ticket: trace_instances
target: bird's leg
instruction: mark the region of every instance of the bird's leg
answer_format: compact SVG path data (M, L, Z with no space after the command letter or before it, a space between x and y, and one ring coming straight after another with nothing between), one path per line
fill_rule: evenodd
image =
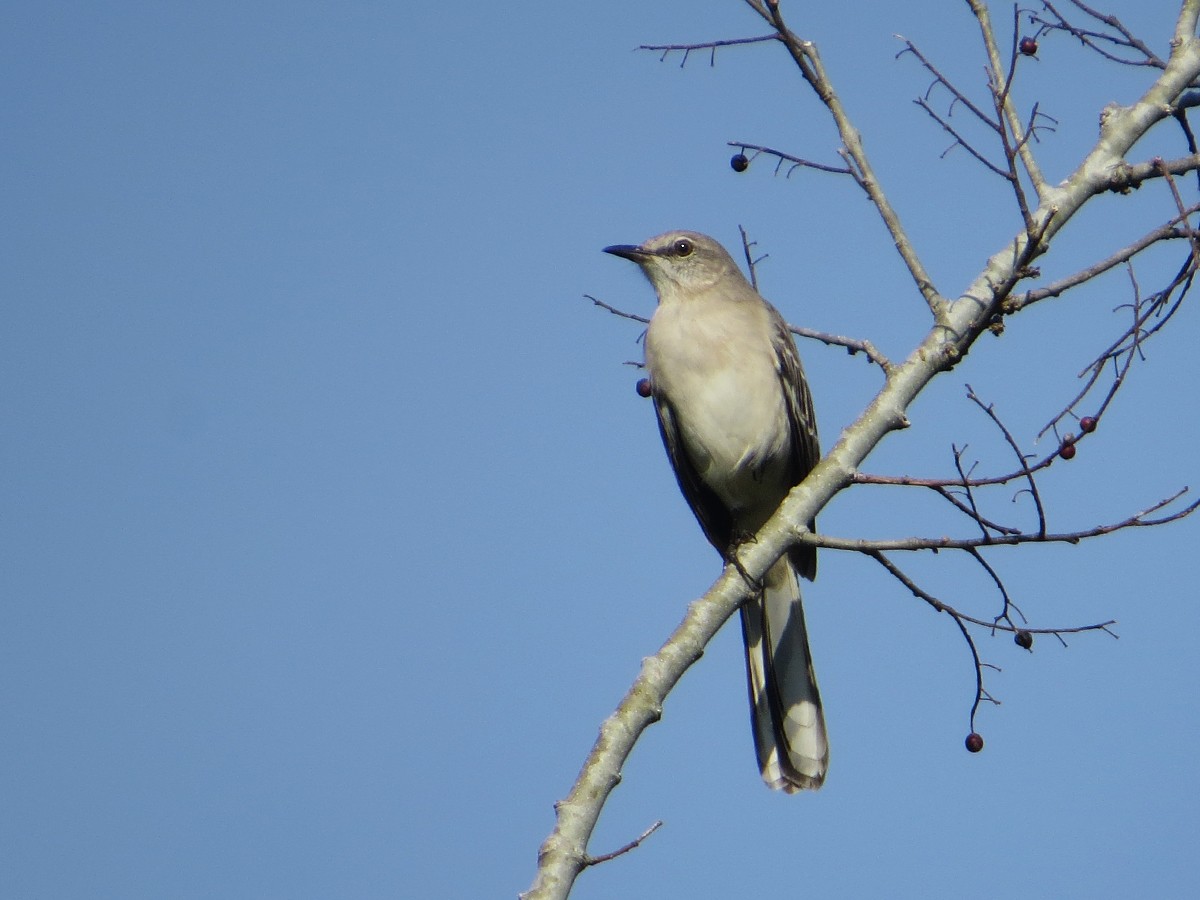
M745 569L741 562L737 551L742 545L756 542L754 533L746 531L735 531L731 539L729 547L725 554L726 561L734 566L747 584L755 594L760 594L764 589L764 584L762 580L753 578Z

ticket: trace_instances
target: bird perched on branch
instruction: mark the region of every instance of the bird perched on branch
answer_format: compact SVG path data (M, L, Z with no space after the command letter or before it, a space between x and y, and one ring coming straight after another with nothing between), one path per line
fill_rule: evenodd
M694 232L671 231L638 245L612 245L604 251L636 262L657 292L659 303L645 337L645 359L662 439L684 496L707 537L726 561L734 561L737 544L755 535L793 487L805 478L821 456L811 398L795 344L782 317L747 281L727 251L714 239ZM743 605L741 612L755 745L763 780L772 788L790 792L821 787L827 767L828 747L821 701L811 661L798 578L813 579L816 569L815 547L794 546L765 575L760 591Z

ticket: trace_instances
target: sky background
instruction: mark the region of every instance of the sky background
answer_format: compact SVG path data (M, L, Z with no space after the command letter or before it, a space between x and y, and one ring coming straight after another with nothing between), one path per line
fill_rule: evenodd
M719 568L672 480L648 403L635 395L640 326L593 308L584 294L648 315L654 295L634 267L599 250L685 226L737 247L739 223L758 243L760 288L792 322L867 339L902 359L930 322L874 211L849 179L811 172L778 175L764 158L735 175L726 141L755 142L836 163L837 135L779 46L763 45L662 62L637 44L745 37L767 30L741 3L116 3L9 2L0 29L0 827L0 894L14 898L512 897L531 883L538 849L605 716ZM996 551L989 557L1035 626L1074 626L1117 618L1119 637L1039 638L1032 654L981 634L989 690L1004 704L980 710L985 752L964 751L974 672L959 632L864 559L825 551L806 608L833 743L829 781L819 793L788 797L764 789L753 759L738 627L726 626L636 748L590 847L600 854L665 821L643 848L581 876L575 898L1182 896L1197 893L1196 521L1081 544ZM930 81L894 35L911 37L977 100L986 100L978 36L964 3L784 4L794 30L816 42L883 182L942 293L956 297L1019 226L1010 193L913 106ZM1012 467L1012 456L963 388L969 382L1032 453L1037 432L1075 393L1075 374L1126 326L1132 279L1118 271L1079 293L1018 315L913 404L911 430L891 436L866 463L870 472L947 477L955 442L988 474ZM1077 455L1040 478L1053 530L1116 521L1198 480L1193 301L1187 303ZM1015 96L1057 120L1036 147L1051 181L1065 177L1094 140L1100 108L1139 97L1152 73L1103 64L1061 35L1021 66ZM1104 197L1072 224L1042 263L1045 282L1110 253L1172 214L1166 186L1153 182L1128 198ZM848 538L972 533L971 525L909 489L856 489L841 494L819 519L823 531ZM872 398L881 378L860 356L801 343L826 447ZM895 559L940 598L983 618L996 614L1000 599L976 566L946 554ZM1111 8L1165 57L1176 4L1123 3ZM1148 294L1182 262L1175 246L1140 260L1135 281ZM1030 502L1005 488L984 500L991 516L1032 528ZM1161 125L1130 159L1186 154L1179 129ZM994 7L1007 41L1009 7Z

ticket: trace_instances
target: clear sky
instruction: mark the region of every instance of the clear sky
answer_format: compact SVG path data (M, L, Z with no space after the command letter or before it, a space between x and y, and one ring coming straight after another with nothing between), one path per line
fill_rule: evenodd
M735 175L726 141L745 140L836 163L836 135L779 46L757 46L662 63L637 44L751 36L766 30L739 2L479 3L75 3L9 2L0 31L0 385L0 895L16 898L512 897L531 882L536 852L604 717L719 567L673 484L648 404L634 393L640 327L591 307L584 292L647 315L654 296L634 267L599 250L684 226L737 246L739 223L760 243L760 289L795 323L869 339L901 358L929 324L874 212L849 180L805 171L777 177L764 159ZM633 755L591 846L600 854L665 821L642 849L581 876L575 898L1180 896L1197 893L1196 522L1078 545L995 551L990 558L1035 626L1118 620L1118 634L1039 639L1032 654L981 634L989 689L1004 705L980 710L985 752L964 752L974 674L958 630L861 558L826 552L806 606L833 744L829 781L820 793L786 798L763 788L754 763L737 626L727 627L681 683ZM964 3L909 3L789 4L793 28L817 42L886 186L943 293L955 297L1019 225L1009 193L911 104L930 82L894 35L908 36L984 101L978 38ZM995 431L964 397L969 382L1026 445L1076 391L1075 374L1126 325L1131 278L1119 271L1086 291L1017 316L914 404L911 429L880 446L866 468L887 474L950 475L952 442L990 473L1013 464ZM1056 464L1040 482L1055 530L1118 520L1198 479L1193 307L1188 302L1073 462ZM1095 137L1100 107L1137 98L1151 73L1102 65L1061 35L1023 65L1016 95L1058 121L1037 146L1050 179L1063 179ZM1169 217L1174 204L1161 182L1089 209L1042 264L1047 278L1064 275ZM926 497L901 489L853 489L820 517L822 530L845 537L972 532ZM870 401L880 377L861 357L802 342L825 445ZM896 560L946 601L988 618L1000 600L977 568L945 554ZM1176 4L1123 3L1113 9L1165 56ZM1183 261L1177 246L1140 262L1136 282L1148 293ZM1031 528L1029 500L1006 489L986 498L992 516ZM1133 159L1185 154L1180 131L1164 124Z

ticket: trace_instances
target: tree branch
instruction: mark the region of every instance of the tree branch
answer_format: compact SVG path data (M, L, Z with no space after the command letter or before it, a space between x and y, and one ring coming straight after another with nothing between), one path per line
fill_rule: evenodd
M797 485L752 541L744 543L705 596L691 604L682 622L658 652L643 661L642 670L615 712L606 720L569 796L557 805L557 822L539 852L539 869L527 900L566 897L578 873L588 864L587 844L605 801L620 779L621 769L640 733L659 718L666 695L701 654L705 644L748 597L748 579L759 580L779 557L798 542L877 555L890 550L959 548L969 552L981 547L1081 539L1126 528L1162 524L1190 515L1199 504L1154 517L1183 492L1120 522L1072 533L987 533L981 538L954 540L852 541L811 534L806 525L841 491L854 482L862 461L889 433L907 426L906 409L934 378L955 366L993 323L1018 283L1029 276L1030 262L1048 251L1051 240L1093 197L1110 190L1111 174L1152 126L1174 112L1184 91L1200 77L1200 44L1194 33L1200 0L1184 0L1170 57L1150 89L1132 106L1108 110L1098 142L1064 183L1045 187L1023 227L993 255L959 299L950 303L939 295L873 175L859 136L829 83L814 46L789 32L775 0L744 0L759 15L772 24L801 73L826 106L838 129L852 174L874 202L912 276L935 315L935 324L904 361L890 366L884 386L801 484ZM1006 630L1013 625L972 619L943 603L941 610L951 613L971 648L977 672L976 703L989 697L983 689L980 659L966 624ZM1108 630L1108 622L1074 630ZM1023 465L1022 478L1035 467ZM1010 133L1022 133L1009 122Z
M723 47L761 43L778 40L778 34L772 33L762 36L747 38L721 40L690 44L640 45L637 49L648 51L661 51L660 61L664 61L671 52L682 52L683 56L680 63L680 68L684 67L691 53L698 50L710 50L710 67L715 67L715 55L717 48Z
M796 537L797 542L821 548L870 554L881 552L933 550L938 551L950 549L971 550L986 547L1011 546L1035 543L1065 543L1076 544L1085 539L1109 534L1130 528L1155 526L1173 522L1191 515L1200 505L1200 499L1179 510L1154 518L1149 517L1177 500L1189 490L1185 487L1174 494L1129 517L1117 522L1071 532L1035 534L1011 533L970 538L930 537L915 537L875 540L838 538L825 533L819 534L806 531Z
M844 146L844 153L852 164L851 172L877 209L917 287L936 316L944 302L902 226L898 215L880 186L865 151L860 134L850 120L825 72L815 45L801 39L789 30L781 14L778 0L743 0L760 16L774 27L802 75L828 110L835 123Z

